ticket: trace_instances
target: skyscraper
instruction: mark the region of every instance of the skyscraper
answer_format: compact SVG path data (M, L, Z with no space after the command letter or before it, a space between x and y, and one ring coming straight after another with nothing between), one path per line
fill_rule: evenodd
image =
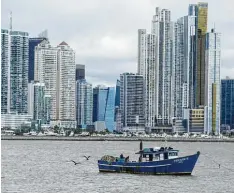
M116 90L115 101L115 105L116 107L120 107L120 80L117 80L116 85Z
M79 80L85 79L85 65L80 64L76 64L76 81Z
M43 37L38 37L34 38L29 38L29 63L28 76L28 80L29 84L33 79L34 81L34 65L35 51L35 47L39 44L44 40L47 40L47 38Z
M37 80L41 83L45 83L46 95L51 96L51 120L57 121L58 120L62 121L75 122L75 54L73 50L69 47L67 43L63 42L56 47L52 47L48 41L44 39L35 49L35 76L35 80Z
M4 114L8 112L9 110L9 104L8 97L10 100L10 95L9 97L10 91L9 93L10 85L9 83L10 79L10 75L9 77L10 69L10 35L8 30L2 29L1 30L1 113Z
M58 48L54 47L51 46L48 40L43 40L35 49L35 58L34 75L34 79L35 81L39 81L41 83L45 83L46 95L50 95L51 97L51 109L50 116L51 120L56 120L59 118L58 107L59 103L58 99L59 93L57 95L57 77L59 77L58 70L57 72L58 66Z
M34 90L33 111L33 119L36 120L41 120L42 125L43 124L46 123L45 114L45 84L43 83L36 83L32 86L34 86Z
M63 42L58 45L59 52L58 53L58 67L59 71L58 73L59 77L57 77L57 82L59 83L59 87L57 92L57 96L59 99L59 120L69 120L74 121L76 120L75 113L75 72L76 68L75 61L75 53L66 42Z
M220 38L221 34L214 31L216 30L212 29L211 32L207 33L206 36L206 67L205 94L205 104L208 108L207 109L206 125L205 130L208 133L218 133L219 135L220 129L220 65L221 57Z
M138 30L138 73L144 77L145 85L145 105L146 127L153 127L156 125L170 125L172 121L173 111L173 103L172 92L173 86L172 82L173 78L173 73L172 69L173 61L173 24L170 18L170 11L166 9L161 9L157 6L155 15L153 16L152 25L152 29L151 34L146 34L146 30Z
M205 58L206 42L207 22L208 8L208 4L206 3L198 3L197 6L196 11L197 15L197 25L196 38L197 42L196 47L196 65L195 69L196 75L195 81L196 93L196 99L195 106L204 105L205 95L205 87L204 83L207 75L206 76L205 69Z
M157 101L157 97L158 79L157 72L158 68L156 62L156 35L152 34L147 34L145 29L139 29L138 32L138 74L143 76L144 82L144 101L145 123L147 127L151 127L155 126L155 118L157 114L157 108L158 106Z
M225 79L221 80L221 124L228 125L232 128L230 129L234 129L234 79L229 79L228 77Z
M77 80L76 83L76 115L77 125L81 125L82 127L82 128L87 126L85 125L92 125L93 123L93 93L92 84L89 83L84 79L81 80Z
M196 44L195 40L196 28L196 16L185 16L180 18L175 22L174 29L174 42L173 40L174 46L174 59L173 57L174 63L173 67L174 79L173 93L174 103L174 117L181 119L183 116L183 108L193 108L194 104L194 89L193 68L195 64L194 55L194 48Z
M124 127L135 127L138 125L143 127L145 126L144 105L144 86L143 77L144 76L131 73L124 73L120 75L120 107L122 115L122 122Z
M115 112L115 88L113 87L107 87L99 85L93 89L93 122L100 121L104 121L107 129L112 132L115 128L114 118Z
M28 73L29 55L28 57L29 51L29 37L28 39L29 34L27 32L15 31L11 31L10 34L11 41L10 66L10 110L11 112L15 112L21 114L27 114L28 110L28 104L27 100L28 94Z

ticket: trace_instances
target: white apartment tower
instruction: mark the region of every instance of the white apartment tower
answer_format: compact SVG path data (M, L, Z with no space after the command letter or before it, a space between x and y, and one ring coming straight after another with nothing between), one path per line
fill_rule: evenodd
M148 127L153 127L155 124L155 119L157 107L157 79L156 52L156 36L152 34L147 34L145 29L139 29L138 32L138 74L143 76L144 82L144 102L145 122L145 126Z
M172 111L174 107L173 106L174 102L173 101L172 93L173 87L173 71L172 67L173 61L173 24L171 21L171 14L169 10L165 9L161 9L157 7L156 9L156 13L153 17L152 24L152 34L156 35L156 73L157 89L156 91L157 95L156 104L157 102L156 119L156 125L170 125L172 120L173 115Z
M51 109L50 116L51 120L56 120L59 118L58 107L59 103L58 101L57 94L59 83L56 82L59 77L57 70L58 66L58 48L54 47L51 46L48 40L44 40L44 41L40 43L36 48L35 46L35 52L34 79L35 81L39 81L41 83L45 83L45 86L46 94L51 96Z
M57 97L59 98L58 102L59 102L58 108L59 106L59 120L76 120L75 115L75 74L76 70L75 57L75 53L69 46L66 42L63 42L58 45L59 52L58 53L58 75L57 84L59 84L58 88Z
M46 95L50 96L51 109L50 110L50 119L54 121L75 121L75 52L69 47L67 43L63 42L56 47L51 46L48 40L43 40L35 49L35 67L34 80L38 81L41 83L45 83L45 91Z
M170 17L170 11L166 9L161 9L157 7L156 9L156 13L153 17L152 24L152 29L151 34L146 34L146 30L138 30L138 73L144 76L145 86L145 109L146 127L153 127L157 125L170 125L172 121L174 104L172 95L173 87L172 80L173 82L173 68L172 70L173 62L173 24Z
M216 32L213 28L208 34L207 32L206 37L206 52L205 56L206 70L205 91L205 104L207 107L207 114L206 121L205 132L210 133L214 133L219 134L220 132L220 81L221 83L220 76L221 51L220 44L221 34Z

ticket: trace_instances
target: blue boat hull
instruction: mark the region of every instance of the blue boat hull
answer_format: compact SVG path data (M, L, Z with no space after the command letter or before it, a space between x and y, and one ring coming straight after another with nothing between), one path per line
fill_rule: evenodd
M98 161L99 172L107 172L126 173L141 174L162 175L191 175L198 158L201 152L197 152L196 154L188 156L158 161L144 162L110 162L99 160Z

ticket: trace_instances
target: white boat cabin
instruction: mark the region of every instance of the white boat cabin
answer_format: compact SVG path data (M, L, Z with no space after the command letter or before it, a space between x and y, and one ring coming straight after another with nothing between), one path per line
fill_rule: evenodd
M158 161L162 160L173 159L178 158L178 154L179 150L174 150L173 148L169 147L155 147L153 148L145 148L137 153L138 154L140 154L140 158L139 159L143 161Z

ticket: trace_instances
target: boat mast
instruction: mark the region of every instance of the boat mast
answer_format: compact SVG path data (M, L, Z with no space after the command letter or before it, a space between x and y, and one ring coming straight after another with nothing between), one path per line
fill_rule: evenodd
M143 149L143 143L141 139L140 146L140 153L139 162L142 162L142 153L141 153Z

